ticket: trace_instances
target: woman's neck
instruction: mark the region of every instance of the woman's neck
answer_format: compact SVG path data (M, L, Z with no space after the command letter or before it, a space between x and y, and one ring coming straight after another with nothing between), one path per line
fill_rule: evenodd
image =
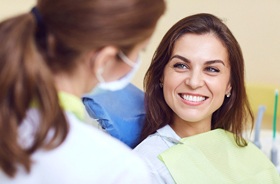
M202 133L207 132L211 130L211 121L209 122L187 122L181 119L177 118L175 118L174 122L170 125L172 128L176 133L176 134L182 138L183 138L195 135Z

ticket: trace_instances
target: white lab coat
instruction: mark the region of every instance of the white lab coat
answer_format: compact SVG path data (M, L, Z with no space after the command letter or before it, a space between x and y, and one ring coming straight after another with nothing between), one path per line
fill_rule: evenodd
M73 114L69 112L66 112L66 116L69 123L70 131L65 141L58 147L52 151L39 150L32 155L33 162L30 173L27 173L20 165L15 178L10 178L2 172L0 170L0 183L3 184L93 184L97 183L108 184L114 183L129 184L134 184L139 183L143 184L150 183L146 167L143 163L128 147L104 133L98 130L93 127L82 122ZM32 135L38 124L38 117L38 113L36 109L31 109L28 113L27 119L22 124L19 129L20 134L21 136L19 140L23 146L28 146L32 140Z

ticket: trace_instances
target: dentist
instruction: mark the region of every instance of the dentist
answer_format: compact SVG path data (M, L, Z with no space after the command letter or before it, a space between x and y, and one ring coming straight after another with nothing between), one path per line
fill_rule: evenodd
M80 99L82 95L92 90L115 88L115 81L126 79L126 83L119 87L124 87L140 64L138 56L140 51L147 45L159 19L165 10L165 2L161 0L85 0L81 1L71 0L38 0L36 7L30 12L6 19L0 23L0 84L1 88L0 97L0 184L60 184L127 183L149 183L149 177L145 166L141 160L120 142L84 123L84 107Z

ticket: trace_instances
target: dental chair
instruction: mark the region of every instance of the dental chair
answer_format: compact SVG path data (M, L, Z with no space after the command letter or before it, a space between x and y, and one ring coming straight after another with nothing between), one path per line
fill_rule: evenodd
M96 119L101 128L106 132L115 138L119 140L131 148L133 148L138 144L139 138L143 125L145 117L144 98L144 92L132 84L131 83L123 89L116 91L107 91L102 93L96 94L89 94L83 97L82 100L85 106L86 110L91 118Z

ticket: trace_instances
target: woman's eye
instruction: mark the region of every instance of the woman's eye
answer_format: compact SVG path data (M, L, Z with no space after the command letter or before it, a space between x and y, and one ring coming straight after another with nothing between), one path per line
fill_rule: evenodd
M216 73L220 72L220 70L216 68L212 67L207 67L206 70L210 72L215 72Z
M187 66L187 65L181 63L177 63L173 65L174 68L183 69L189 68Z

